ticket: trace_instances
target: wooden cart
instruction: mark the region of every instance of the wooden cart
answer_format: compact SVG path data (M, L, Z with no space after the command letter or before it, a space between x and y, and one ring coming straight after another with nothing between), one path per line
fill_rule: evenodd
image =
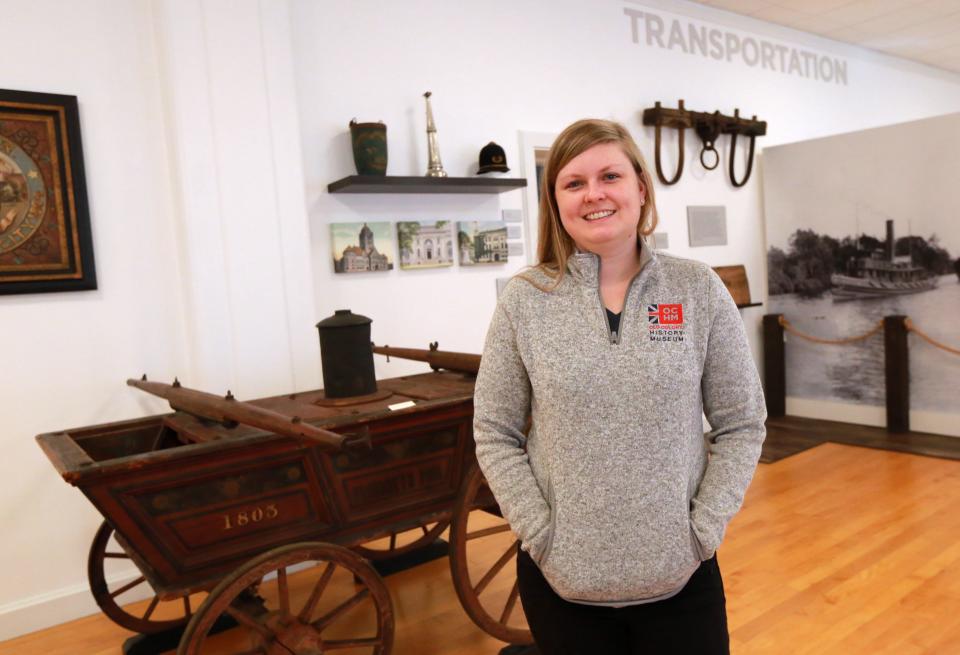
M392 650L394 618L389 591L370 561L396 556L431 544L449 527L451 576L465 612L487 633L512 644L532 643L519 602L512 561L518 546L476 466L472 441L473 379L450 371L379 381L380 397L345 405L324 399L322 391L297 393L238 404L296 417L294 421L358 438L351 448L335 448L225 420L211 421L185 411L40 435L37 441L65 481L80 488L106 519L93 540L89 560L90 588L103 612L121 626L144 634L183 628L178 653L220 652L277 654L338 652L342 649L386 655ZM133 562L142 576L117 582L108 571L110 564ZM144 587L152 587L152 599L133 610L120 598Z

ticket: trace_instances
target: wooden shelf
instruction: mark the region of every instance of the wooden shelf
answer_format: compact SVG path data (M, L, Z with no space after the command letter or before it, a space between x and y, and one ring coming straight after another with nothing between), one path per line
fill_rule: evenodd
M404 176L353 175L328 184L328 193L389 193L412 194L479 194L500 193L526 187L528 182L523 178L513 178L455 177L440 178Z

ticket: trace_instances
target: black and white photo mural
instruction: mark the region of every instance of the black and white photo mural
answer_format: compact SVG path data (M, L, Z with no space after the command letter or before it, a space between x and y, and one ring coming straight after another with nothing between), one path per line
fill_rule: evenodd
M885 315L905 315L933 340L955 349L960 348L960 126L960 113L769 148L763 150L762 163L766 229L769 312L782 315L799 331L823 339L845 339L870 332ZM878 425L885 424L883 332L851 344L827 345L788 335L786 350L787 414ZM911 429L960 436L960 355L938 348L912 334L909 338Z

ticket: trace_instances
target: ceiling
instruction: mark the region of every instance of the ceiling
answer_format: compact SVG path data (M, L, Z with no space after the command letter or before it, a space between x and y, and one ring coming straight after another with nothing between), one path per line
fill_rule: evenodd
M960 0L694 0L701 4L766 21L899 57L916 61L960 74Z

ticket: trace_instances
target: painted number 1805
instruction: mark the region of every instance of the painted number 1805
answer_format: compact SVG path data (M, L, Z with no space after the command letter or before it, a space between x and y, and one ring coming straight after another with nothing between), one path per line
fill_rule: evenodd
M275 504L272 503L261 506L257 506L249 510L244 510L222 515L224 523L223 530L230 530L252 524L263 522L261 521L276 519L279 515L279 511Z

